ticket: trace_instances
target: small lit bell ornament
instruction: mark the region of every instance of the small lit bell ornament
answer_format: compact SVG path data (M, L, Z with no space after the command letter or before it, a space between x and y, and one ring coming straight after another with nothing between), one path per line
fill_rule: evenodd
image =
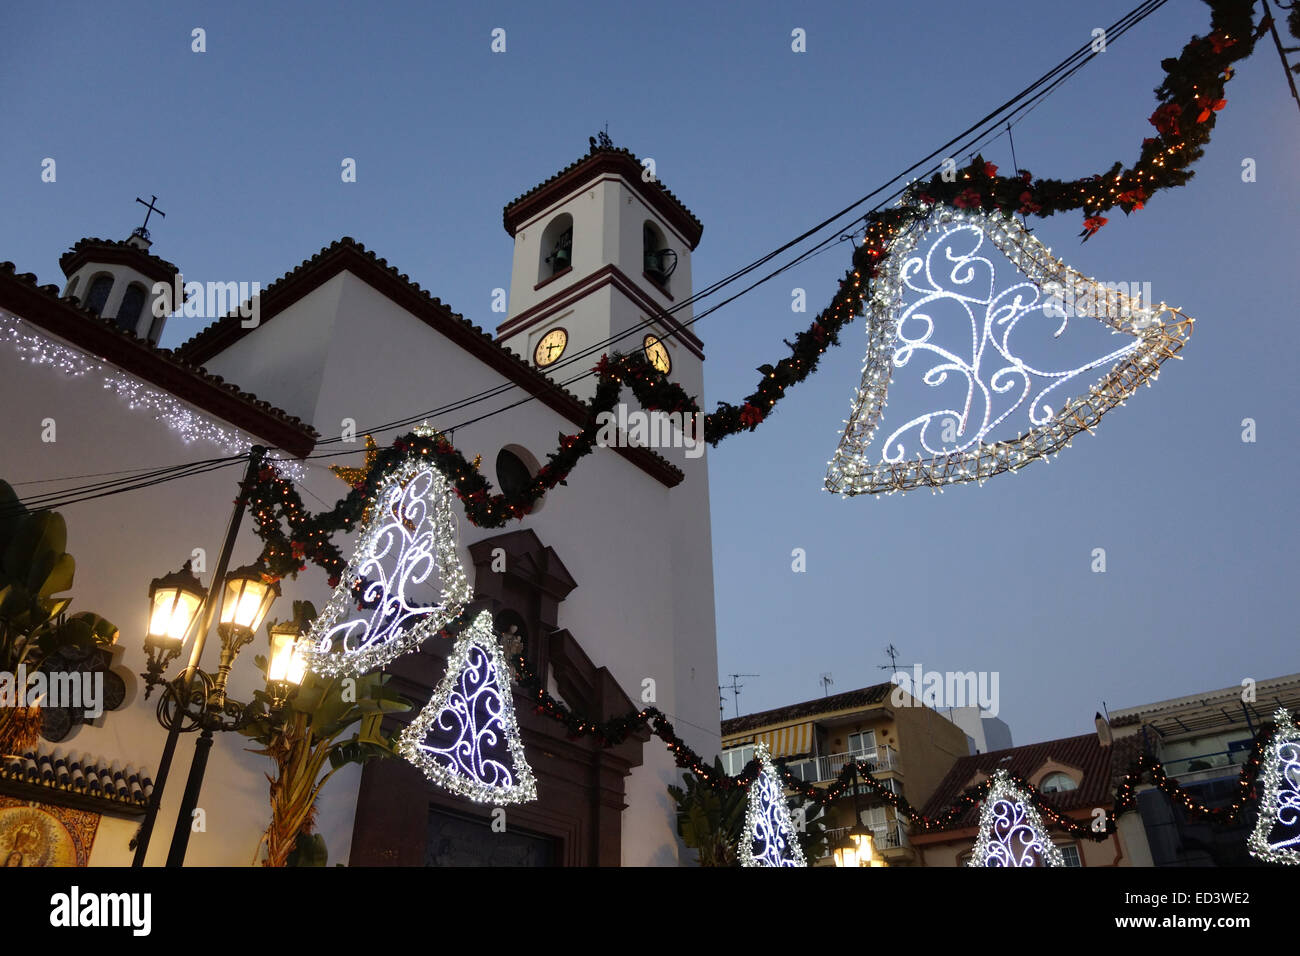
M1249 852L1252 856L1268 862L1300 865L1300 731L1288 710L1281 708L1275 713L1275 731L1262 756L1261 793L1257 824L1248 839Z
M755 757L760 761L760 771L750 786L744 828L738 849L739 860L743 867L806 867L806 863L785 798L782 784L765 745L760 741L756 747Z
M979 829L972 856L967 865L971 867L1005 867L1066 866L1064 856L1051 840L1040 816L1026 794L1016 787L1004 770L997 770L981 807Z
M429 781L481 804L501 805L534 801L537 796L535 779L526 759L513 708L509 667L489 613L483 610L456 639L444 675L425 708L400 735L397 751L426 774Z

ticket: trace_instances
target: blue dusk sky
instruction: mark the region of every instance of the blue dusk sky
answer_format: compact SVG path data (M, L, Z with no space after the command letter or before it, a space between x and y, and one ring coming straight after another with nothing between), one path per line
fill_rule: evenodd
M480 326L495 327L491 290L509 285L511 241L501 226L501 206L587 152L587 139L607 122L614 143L655 159L659 177L706 226L692 265L697 289L762 255L890 179L1013 94L1129 9L1130 1L897 4L413 4L18 4L1 11L4 150L0 150L1 258L60 285L58 256L81 236L124 238L142 217L134 197L156 195L167 218L150 222L157 252L195 279L272 281L339 236L353 236ZM885 645L894 644L905 667L998 672L1001 713L1019 744L1089 731L1103 700L1113 709L1296 671L1295 375L1300 122L1270 41L1240 66L1195 179L1080 244L1077 213L1030 224L1066 263L1105 280L1149 283L1153 294L1199 319L1181 360L1057 459L982 486L843 500L821 486L860 372L867 339L861 319L757 432L733 437L709 453L720 674L745 673L741 713L820 696L826 671L839 692L887 679ZM1136 159L1162 74L1158 63L1208 28L1208 7L1186 0L1169 4L1119 40L1014 128L1017 160L1037 175L1071 179ZM704 319L694 328L707 345L705 405L743 399L788 338L828 302L851 256L842 242ZM1004 171L1015 168L1005 135L983 149ZM162 344L173 347L198 329L177 320ZM357 159L357 183L341 183L342 158ZM42 158L57 160L57 183L40 182ZM809 313L792 313L792 289L806 289ZM506 53L491 52L491 30L506 29ZM206 30L206 53L191 52L193 28ZM793 29L806 30L806 53L791 51ZM791 571L793 549L805 549L807 572ZM1256 442L1242 442L1243 418L1256 421ZM1095 548L1106 549L1106 573L1092 572ZM1242 182L1244 159L1254 159L1256 182Z

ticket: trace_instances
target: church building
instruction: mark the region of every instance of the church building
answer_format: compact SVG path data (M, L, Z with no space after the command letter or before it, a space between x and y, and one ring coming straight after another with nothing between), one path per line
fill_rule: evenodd
M156 775L166 736L157 716L158 695L144 696L150 583L189 561L207 588L239 487L242 460L220 461L266 445L312 509L326 510L351 490L327 466L361 467L367 433L383 448L424 418L471 457L498 492L534 477L561 436L580 429L596 384L590 371L604 353L640 351L690 395L703 396L704 345L690 326L691 256L701 239L702 223L630 153L601 140L583 157L504 206L503 224L514 245L507 310L489 333L351 237L335 240L260 290L251 303L230 295L219 318L173 351L159 347L176 296L156 308L162 288L183 288L182 266L198 274L203 263L172 263L157 255L144 227L124 240L82 238L62 256L63 283L45 286L7 261L0 265L0 380L6 407L0 475L32 509L66 489L157 477L150 486L54 507L68 522L67 551L77 559L70 611L93 610L121 629L104 667L122 688L115 709L50 730L35 754ZM687 743L709 761L719 750L718 686L707 454L624 443L596 449L524 519L496 529L476 527L456 501L457 551L476 602L491 612L496 630L517 638L546 689L575 712L601 720L655 705ZM322 790L315 827L326 841L329 865L685 865L694 857L679 841L668 786L681 780L671 753L648 732L608 747L590 735L573 737L516 686L514 707L538 797L500 812L437 786L405 759L389 758L343 767ZM185 864L255 866L270 814L267 759L240 733L216 734ZM80 863L128 866L142 813L41 785L36 781L0 777L0 813L15 800L81 814L72 832ZM421 709L444 672L451 641L433 640L387 665L394 687ZM151 867L166 859L197 734L185 733L170 771L146 859ZM294 599L325 608L331 592L325 572L311 564L286 580L267 621L290 618ZM230 670L230 696L245 701L266 685L251 658L268 650L264 627ZM263 547L245 515L230 566L253 563ZM201 666L215 672L219 642L209 639ZM357 535L335 540L346 558Z

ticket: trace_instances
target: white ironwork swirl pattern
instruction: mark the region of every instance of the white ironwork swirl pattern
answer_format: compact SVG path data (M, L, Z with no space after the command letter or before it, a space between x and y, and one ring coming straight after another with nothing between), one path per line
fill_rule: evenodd
M1065 866L1064 856L1049 837L1038 813L1028 799L1011 781L1005 771L999 770L995 774L988 793L981 807L979 831L969 867L1012 867Z
M756 748L756 756L761 765L759 774L749 789L745 829L738 848L741 865L748 867L806 867L806 861L793 826L780 781L765 745L760 742Z
M1252 856L1271 862L1300 864L1300 734L1289 712L1280 708L1275 715L1275 730L1273 738L1265 750L1259 814L1256 826L1247 841Z
M381 666L433 636L456 616L470 597L470 589L456 550L456 532L451 489L444 477L425 460L409 458L387 475L380 483L370 515L345 572L325 609L310 628L306 640L308 664L314 672L328 675L361 674ZM415 588L431 589L440 584L438 603L428 604L417 599ZM358 610L351 582L367 581L362 597L367 609Z
M984 480L1059 451L1081 430L1091 430L1105 412L1157 377L1159 365L1182 347L1193 321L1165 304L1152 307L1066 267L1013 219L996 213L965 212L940 206L928 219L894 240L869 299L868 352L848 422L827 472L826 489L848 496ZM1075 314L1091 318L1131 338L1124 345L1082 365L1066 369L1041 368L1019 355L1015 333L1046 318L1056 338L1065 333L1069 313L1062 307L1062 294L1068 295ZM937 408L908 419L885 437L879 462L871 463L867 450L883 417L888 388L896 368L924 364L927 357L933 362L920 379L935 389L953 381L966 385L961 406ZM992 250L998 250L1028 279L997 292ZM991 434L1023 409L1028 427L1016 440L988 443ZM1109 366L1111 370L1082 397L1064 397L1065 387L1086 373ZM963 317L964 351L935 338L938 330L948 342L956 333L946 327L952 314ZM938 234L921 254L912 253L932 231ZM1167 312L1182 319L1168 324L1159 321Z
M1023 804L1006 800L1000 800L993 804L992 834L984 866L1035 867L1044 845L1032 827L1025 822L1025 808Z
M527 762L514 715L508 671L502 663L502 649L492 629L492 617L484 611L457 639L443 678L426 707L400 736L397 751L425 772L430 781L477 802L498 805L536 800L535 779Z

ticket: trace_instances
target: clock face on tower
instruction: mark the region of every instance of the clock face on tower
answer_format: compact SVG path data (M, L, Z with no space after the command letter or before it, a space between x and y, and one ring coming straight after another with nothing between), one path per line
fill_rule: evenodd
M643 344L645 355L653 367L664 374L668 374L671 370L671 360L667 347L656 335L646 335Z
M567 332L562 328L554 328L549 331L537 342L534 352L534 362L540 369L551 365L563 355L567 344Z

